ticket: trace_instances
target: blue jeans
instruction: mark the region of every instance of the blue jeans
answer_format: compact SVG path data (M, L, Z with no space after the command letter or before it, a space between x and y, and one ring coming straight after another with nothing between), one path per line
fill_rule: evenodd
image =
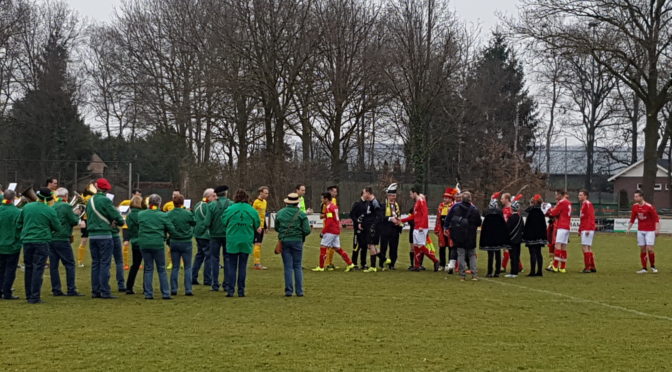
M93 296L98 296L107 297L111 296L111 290L109 285L111 261L113 245L114 244L112 238L106 238L104 239L90 239L89 244L91 255L92 265L91 270L92 292Z
M184 277L185 293L192 293L192 242L171 242L170 246L171 250L171 257L173 264L173 268L171 272L171 294L177 294L178 288L178 282L180 267L180 259L182 259L184 263Z
M75 281L75 262L72 248L69 241L53 241L49 243L49 258L50 266L49 266L52 291L55 294L62 293L61 283L59 271L59 261L62 261L65 268L66 275L67 293L72 294L77 292Z
M221 284L224 288L226 285L226 238L216 237L218 238L211 238L209 242L210 257L211 277L212 282L211 283L213 290L219 290L219 284L218 280L219 276L220 257L220 253L224 255L224 259L225 263L224 268L224 277L225 281Z
M168 279L167 275L166 266L165 250L163 249L152 249L142 250L142 254L144 262L144 279L143 283L144 295L147 298L153 298L153 279L154 265L156 265L159 278L160 288L163 298L170 296Z
M227 293L231 295L234 293L237 281L238 293L239 296L244 296L245 292L246 273L249 254L245 253L238 253L234 254L226 253L225 266L225 274L226 278L225 283L225 289Z
M49 255L49 243L23 243L24 252L25 274L24 278L26 297L29 303L30 302L40 301L40 294L46 262Z
M118 291L126 291L124 276L124 266L122 248L122 244L121 240L119 236L115 236L113 239L113 255L115 263L116 271L116 278L118 285Z
M197 248L197 253L194 259L192 270L192 282L197 282L201 265L204 269L204 285L211 285L212 280L211 279L212 275L211 270L211 260L209 247L210 241L209 239L202 239L196 238Z
M303 280L302 263L303 243L299 241L282 242L282 257L284 269L285 294L290 296L295 292L298 296L303 296Z
M20 252L12 254L0 254L0 294L5 298L10 298L12 295L12 287L16 277L16 273L18 262L19 262Z

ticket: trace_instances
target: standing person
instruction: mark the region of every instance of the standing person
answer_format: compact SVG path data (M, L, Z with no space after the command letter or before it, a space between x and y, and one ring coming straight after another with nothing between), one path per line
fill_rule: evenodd
M352 270L354 266L348 255L340 246L340 235L341 229L338 208L332 201L332 195L328 192L322 194L322 202L325 206L326 204L324 226L322 230L322 237L320 245L320 250L319 265L311 271L320 272L325 271L325 264L328 250L332 249L336 250L346 263L347 266L345 271L348 272Z
M329 249L327 253L327 257L326 258L325 263L327 270L332 271L336 269L336 267L333 263L333 257L336 250L334 249ZM339 193L339 189L337 185L332 185L327 188L327 192L332 196L331 202L338 208L338 203L337 198ZM323 203L322 206L322 219L325 220L326 209L327 205Z
M304 184L300 184L295 187L295 192L299 197L299 201L298 208L303 212L307 214L308 214L312 213L312 209L306 207L305 197L306 191L306 185Z
M558 190L556 193L556 205L548 213L548 215L555 218L556 237L555 242L553 267L552 268L553 272L566 273L567 255L567 245L569 241L572 205L568 198L568 193L562 190Z
M366 201L366 210L362 218L361 228L366 240L366 246L370 255L371 267L364 272L377 272L376 258L380 258L380 266L383 267L384 260L379 255L380 252L378 248L380 237L378 228L380 222L383 218L384 211L379 203L376 199L371 187L366 187L363 191L363 196ZM394 221L399 222L396 218Z
M226 230L226 244L225 277L227 297L232 297L237 286L238 297L245 297L246 273L249 254L252 253L252 247L254 243L255 232L258 231L260 224L259 215L249 203L249 196L244 190L238 189L234 197L234 204L227 209L222 218L222 222Z
M126 234L131 244L132 258L132 263L130 267L126 284L126 294L131 295L135 294L134 289L134 285L138 271L141 267L142 261L142 253L139 243L138 245L139 223L138 218L139 214L142 209L142 196L136 195L131 198L130 207L130 212L126 218L127 230Z
M174 232L170 236L171 259L176 265L171 272L170 286L171 290L171 295L176 296L179 287L178 282L180 267L184 266L184 284L186 296L193 296L192 287L192 243L194 228L196 222L192 212L184 207L184 197L178 194L172 201L174 205L174 209L167 213L168 217L174 228Z
M261 186L258 190L258 198L253 202L252 206L257 213L260 221L259 227L258 227L254 237L254 248L253 252L254 262L254 270L266 270L267 268L261 264L261 250L263 241L264 233L266 229L266 220L267 200L270 194L270 190L268 186Z
M545 214L541 209L543 201L541 195L537 194L531 199L530 206L527 210L527 218L525 222L523 234L523 240L528 248L530 255L530 270L529 277L539 277L543 276L543 256L541 250L544 245L548 244L546 219Z
M119 205L119 207L130 207L125 213L122 213L122 217L124 217L125 223L122 227L123 258L124 266L124 270L128 271L130 267L129 266L131 249L130 246L131 245L128 230L127 218L130 213L131 199L127 199L122 201ZM133 189L131 197L138 196L142 199L142 193L140 189Z
M67 296L82 296L77 290L75 280L75 272L76 270L75 261L71 245L72 237L72 228L79 223L79 217L73 212L73 208L68 203L68 190L64 188L58 188L56 191L56 201L52 207L56 213L61 227L59 232L53 234L52 240L49 244L49 267L52 291L53 296L65 296L66 294L62 291L59 270L59 261L62 261L66 272Z
M211 260L209 247L210 241L210 237L208 228L205 224L205 220L208 204L216 200L216 195L213 188L207 188L203 194L203 199L196 204L194 208L194 216L196 223L194 230L194 235L197 245L197 253L194 259L192 270L192 285L199 285L198 278L201 266L203 266L204 285L210 286L212 281L211 278L212 273L211 266Z
M124 221L118 210L114 207L111 200L106 196L106 192L111 190L111 185L105 178L101 178L96 181L97 193L90 198L86 209L89 239L92 262L92 298L113 299L117 297L111 295L111 291L109 283L111 262L114 246L112 230L119 226L123 225ZM122 271L122 282L123 280L123 269Z
M151 194L148 199L148 209L139 213L138 218L139 229L138 236L138 242L140 246L144 262L143 289L145 299L150 300L154 299L153 292L153 274L155 265L158 274L161 294L164 300L171 300L166 264L165 244L166 234L175 235L176 231L167 213L163 213L160 209L162 200L160 196L156 194Z
M20 298L13 295L12 289L16 276L16 271L19 260L21 248L20 237L20 230L16 230L21 210L14 205L14 200L16 196L16 192L12 190L6 190L2 196L2 201L0 205L0 298L8 300L16 300Z
M596 227L594 206L589 199L589 194L587 190L581 190L578 195L581 204L579 234L581 241L584 258L584 268L583 273L592 273L596 272L596 268L594 260L594 255L592 249L592 245Z
M16 227L21 230L20 240L23 245L24 252L23 256L25 264L25 275L24 279L27 302L33 304L42 303L40 294L46 262L49 255L49 243L52 239L54 233L61 233L61 227L56 212L47 205L53 198L52 190L46 188L41 188L36 193L38 200L25 205L18 217Z
M118 292L126 292L126 288L124 276L124 261L122 247L122 242L120 236L120 228L117 226L113 226L111 230L113 243L113 256L115 263L115 275L118 287Z
M434 263L434 272L438 271L439 263L433 252L426 247L428 231L429 231L429 220L427 203L424 195L420 193L419 189L415 187L410 190L410 196L414 202L413 212L408 216L400 221L403 223L413 221L413 228L412 232L413 238L413 250L414 256L413 271L420 271L421 261L422 257L425 256L429 257Z
M457 250L458 255L460 280L465 282L467 266L471 269L472 280L478 280L476 248L476 240L477 230L481 223L480 211L471 203L471 193L466 191L461 194L461 201L453 206L449 212L447 219L447 226L444 226L449 232L452 239ZM467 256L469 260L469 264L467 264Z
M640 260L643 268L636 273L643 274L647 273L647 255L652 274L658 272L655 263L655 251L654 253L655 240L660 231L660 219L656 209L652 204L646 202L643 193L639 190L634 193L634 199L635 203L632 208L631 216L627 231L629 233L636 219L638 222L637 241L640 248Z
M223 185L215 188L216 199L208 204L208 208L204 222L204 226L207 226L210 234L210 243L209 247L210 251L211 271L211 291L219 291L220 283L219 284L220 256L223 255L226 261L226 229L222 222L222 218L226 210L233 203L227 198L228 192L228 186ZM224 272L224 277L226 277L226 272ZM221 286L225 286L225 281Z
M77 259L78 267L82 268L85 266L84 261L89 238L88 230L87 226L88 222L88 218L85 212L80 219L80 243L77 252ZM86 206L90 200L97 191L93 183L90 183L86 189L83 193L82 197Z
M284 271L285 296L290 297L295 293L299 298L304 296L302 265L303 244L306 236L310 235L311 229L310 224L305 213L300 208L300 196L296 193L290 193L284 201L287 206L276 213L275 228L278 233L278 238L281 243L282 249L282 256Z
M440 262L439 271L448 271L454 269L454 261L451 269L451 267L446 260L446 251L451 245L449 236L446 235L443 228L447 215L454 203L455 190L451 188L446 188L443 195L443 200L439 205L437 209L437 214L434 231L437 236L439 245L439 260Z
M487 273L486 278L499 277L501 270L501 249L511 249L511 244L506 223L502 210L499 206L498 201L501 193L497 192L491 196L490 202L482 223L479 245L481 250L487 251L488 256L487 265Z
M402 225L398 222L401 216L401 211L399 205L396 200L397 198L397 184L393 183L386 188L387 198L382 208L384 212L383 219L379 222L378 229L380 232L380 245L381 249L380 256L380 268L384 269L383 264L387 265L389 270L394 270L398 256L398 252L399 240L402 229ZM385 259L387 257L388 247L389 249L389 258Z
M505 220L508 224L509 219L515 214L512 207L513 202L512 199L512 195L509 193L505 193L501 195L500 201L502 204L502 212ZM510 249L506 249L503 251L502 264L502 272L506 273L508 264L511 259L511 254ZM515 271L512 266L511 273L515 272L516 274L523 271L523 266L522 261L518 260L518 266Z
M512 213L506 221L511 245L510 251L511 265L511 272L504 277L509 278L515 278L517 277L522 266L521 259L520 261L521 247L524 230L524 223L520 213L520 206L519 201L524 196L520 194L513 199L510 206Z
M177 188L175 188L172 193L171 199L166 203L163 206L161 210L166 213L169 212L175 208L173 201L173 199L177 196L181 195L181 191ZM168 246L166 251L167 257L167 270L171 270L173 269L173 265L171 251L170 246Z
M361 227L362 218L366 211L367 203L364 197L364 193L360 192L360 199L354 202L349 215L352 221L354 233L353 236L353 246L352 261L355 266L354 270L359 270L357 264L359 256L360 258L361 270L367 270L366 261L366 240Z

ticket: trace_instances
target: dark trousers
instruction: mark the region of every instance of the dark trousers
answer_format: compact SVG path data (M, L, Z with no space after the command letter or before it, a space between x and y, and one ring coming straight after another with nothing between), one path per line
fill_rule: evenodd
M226 253L225 266L225 278L226 276L224 287L228 295L233 295L237 283L238 295L242 297L245 293L245 288L247 264L249 254L245 253L236 253L234 254Z
M23 244L24 252L25 274L24 278L26 297L29 302L36 302L40 300L40 294L46 262L49 255L49 243L27 243Z
M499 275L501 272L501 253L500 249L495 251L488 251L487 272L488 276L493 274L493 262L494 264L494 275Z
M368 249L366 242L366 238L363 231L355 234L355 238L357 242L357 248L353 251L352 258L353 264L357 265L358 256L359 256L360 266L362 267L366 266L367 255Z
M400 234L396 228L394 231L382 231L380 238L380 245L381 249L380 254L380 261L379 265L381 268L384 266L384 262L387 257L388 247L389 249L389 258L391 262L389 267L394 267L396 263L398 256L398 251Z
M541 250L543 245L532 245L528 247L530 255L530 276L543 276L543 258Z
M60 276L59 271L59 261L62 261L65 268L67 291L69 294L73 294L77 292L75 281L75 261L71 245L69 241L53 241L49 243L49 264L50 277L52 289L52 293L57 294L62 293Z
M209 248L210 240L208 239L202 239L196 238L197 248L197 253L194 259L192 270L192 282L197 282L201 266L203 266L204 280L203 285L211 285L212 281L211 277L212 277L210 250Z
M16 277L16 273L18 262L19 262L20 252L12 254L0 254L0 293L3 298L10 298L12 295L12 287Z
M89 244L92 262L91 267L92 294L94 297L98 296L107 297L111 297L111 289L109 284L112 255L114 244L112 238L105 238L103 239L90 239Z
M448 250L448 259L451 260L457 261L458 256L457 252L457 248L453 247L449 247Z
M141 250L137 243L131 243L132 255L132 264L130 267L127 281L126 286L127 290L133 290L134 284L140 267L142 263L143 258Z
M516 244L512 243L509 251L510 255L511 263L511 272L509 272L513 275L518 275L520 266L521 243Z
M447 247L443 246L441 247L439 247L439 263L441 267L445 267L447 265L446 256L446 251Z
M212 280L211 285L213 290L218 291L220 286L219 282L220 258L223 254L224 258L224 282L222 283L222 287L226 287L226 238L224 237L212 237L209 242L209 246L211 262L211 274Z

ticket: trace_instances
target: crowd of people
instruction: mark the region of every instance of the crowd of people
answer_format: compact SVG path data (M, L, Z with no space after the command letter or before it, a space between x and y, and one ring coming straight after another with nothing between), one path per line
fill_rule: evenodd
M132 197L115 207L108 193L112 187L105 178L97 179L83 199L81 209L69 200L69 192L50 177L45 186L34 193L37 200L20 205L15 190L4 190L0 207L0 297L8 300L19 299L12 289L22 249L25 269L25 296L28 303L40 303L44 269L49 268L53 296L82 296L75 285L76 265L83 266L85 249L88 242L91 259L91 294L93 298L115 299L110 285L111 261L115 260L118 291L134 296L137 273L143 269L143 295L149 300L154 298L153 278L156 270L162 299L171 300L180 290L180 269L184 269L182 289L185 296L193 296L193 285L200 285L199 274L203 268L203 284L215 291L224 290L227 297L244 297L249 254L254 256L253 270L267 270L262 263L262 244L269 225L267 206L270 188L261 185L253 202L246 190L237 190L229 200L229 188L224 185L204 190L202 199L190 209L178 190L166 204L157 193L143 198L141 190L134 190ZM526 244L530 257L529 277L542 277L544 269L556 273L566 273L572 206L566 191L557 191L555 206L545 203L538 193L523 207L523 194L494 193L484 214L473 204L471 192L448 187L437 209L435 226L436 246L430 234L430 219L426 196L415 187L408 192L414 206L404 218L397 200L397 183L385 188L385 200L379 201L370 187L364 188L349 213L354 229L352 256L342 248L340 237L343 226L338 205L338 186L329 187L321 196L320 217L323 221L318 262L312 272L336 271L333 259L336 253L345 261L345 271L371 272L396 270L401 233L405 224L409 224L409 271L424 271L424 259L432 260L434 272L457 273L460 280L478 280L477 248L487 252L487 277L516 278L524 269L521 259L521 245ZM284 269L285 296L304 296L303 261L304 242L311 231L305 199L306 185L299 185L284 200L285 207L275 214L274 227L278 234L275 253L281 255ZM638 222L637 238L642 268L637 273L656 273L654 244L660 229L660 221L655 207L645 201L642 192L636 191L628 231ZM595 212L587 190L577 194L581 205L579 233L584 259L583 273L597 272L592 247L596 229ZM73 228L79 225L82 232L76 261L72 250ZM59 271L61 261L65 267L67 288L63 292ZM544 268L542 248L549 246L551 262ZM220 284L219 273L223 270L224 278ZM195 240L196 254L191 251ZM132 264L127 266L131 252Z

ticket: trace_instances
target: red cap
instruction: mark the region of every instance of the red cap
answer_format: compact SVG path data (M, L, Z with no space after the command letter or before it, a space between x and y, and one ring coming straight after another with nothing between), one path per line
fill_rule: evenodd
M537 201L542 199L540 198L542 198L540 194L535 194L533 198L533 200Z
M447 197L454 198L457 193L457 190L453 188L447 187L444 192L443 197Z
M108 191L112 189L111 185L107 179L103 178L99 178L96 182L96 187L101 190L106 191Z
M501 197L501 192L498 192L494 193L491 197L491 199L499 199L500 195Z
M519 194L514 197L514 201L518 201L523 198L523 194Z

